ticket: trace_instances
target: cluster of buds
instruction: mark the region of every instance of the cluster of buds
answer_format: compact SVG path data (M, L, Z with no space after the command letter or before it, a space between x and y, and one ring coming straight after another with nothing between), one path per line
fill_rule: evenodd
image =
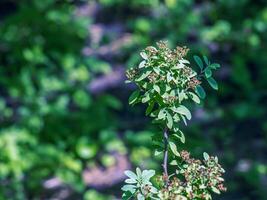
M158 51L155 47L151 46L149 46L145 48L145 52L147 53L149 57L154 56L156 55Z
M175 50L175 53L179 59L180 59L184 58L187 54L189 50L190 49L185 46L182 47L178 46L177 46Z
M127 70L126 73L126 77L130 80L132 81L132 79L133 81L136 76L137 76L138 72L136 68L131 68Z
M194 89L196 86L202 84L200 83L202 82L195 77L191 78L187 83L187 88Z
M164 100L167 104L171 104L175 103L178 99L178 97L176 96L167 96L169 97L165 97Z

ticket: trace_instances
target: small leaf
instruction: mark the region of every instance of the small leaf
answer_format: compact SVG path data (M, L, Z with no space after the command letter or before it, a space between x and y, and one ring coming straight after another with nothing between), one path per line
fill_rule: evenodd
M126 178L125 183L132 184L138 183L137 182L137 180L135 179L127 179Z
M139 179L142 175L142 173L139 167L137 167L136 170L136 174Z
M148 58L147 54L146 54L143 50L140 54L143 59L147 60Z
M153 71L147 71L143 73L140 77L135 80L137 82L141 81L147 77L148 77L148 75Z
M132 179L137 179L137 175L133 172L129 170L126 170L124 173L125 175Z
M193 57L196 63L197 63L201 70L203 70L203 63L200 57L195 55L194 57Z
M158 119L165 119L166 115L165 114L165 109L161 109L158 115Z
M199 98L195 93L191 92L189 92L190 96L190 97L195 103L199 104L200 103L200 99Z
M128 191L124 192L122 196L122 200L130 200L132 198L133 194L135 191L132 193Z
M153 89L159 94L160 94L160 87L157 85L153 85Z
M132 185L125 185L121 188L123 192L124 191L128 191L132 193L134 193L136 188L136 186Z
M170 163L170 165L174 165L172 166L177 165L178 165L178 162L176 160L172 160Z
M205 60L206 65L209 65L209 61L207 57L205 56L203 56L204 62Z
M207 80L209 84L213 89L218 90L218 85L214 78L211 77L207 79Z
M172 129L173 124L173 120L170 114L168 112L166 113L167 115L167 127L170 129Z
M149 105L146 110L146 115L149 115L152 111L154 107L154 102L150 103L149 104Z
M145 197L140 193L138 193L137 198L137 200L145 200Z
M143 60L139 65L139 68L143 68L145 66L146 62L146 61Z
M140 92L141 91L137 90L135 91L130 95L129 100L129 104L133 104L138 98L140 94Z
M142 176L143 180L149 181L149 179L150 179L155 175L155 171L153 170L145 170L142 172Z
M214 193L220 194L221 193L220 190L213 186L211 188Z
M155 151L154 155L157 156L161 154L163 152L161 151L155 150Z
M209 155L205 152L203 154L204 159L207 160L209 159Z
M206 78L210 78L212 76L212 72L210 68L208 66L205 70L205 74Z
M178 113L182 115L185 115L188 120L192 119L190 118L192 117L190 112L185 106L181 105L177 108L173 107L172 109L173 111Z
M204 99L206 97L206 93L202 86L198 85L197 85L195 89L195 91L198 95L200 98Z
M216 63L214 63L209 66L209 67L213 69L216 69L220 68L220 64Z
M185 143L185 137L182 131L179 130L180 135L176 134L173 135L178 138L178 140L179 138L182 143Z
M173 152L174 155L179 156L180 156L179 152L177 151L177 147L176 146L173 142L169 142L170 147L172 152Z

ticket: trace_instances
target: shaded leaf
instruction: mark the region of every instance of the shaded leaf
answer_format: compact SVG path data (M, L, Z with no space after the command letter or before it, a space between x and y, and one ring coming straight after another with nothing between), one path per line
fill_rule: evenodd
M206 93L202 86L198 85L197 85L195 89L195 91L198 95L200 98L204 99L206 97Z
M214 78L211 77L207 79L207 80L209 84L213 89L218 90L218 85Z
M200 57L196 55L193 57L195 61L200 68L202 71L203 69L203 63Z
M136 101L138 98L140 94L140 92L141 91L137 90L135 91L130 95L129 100L129 104L133 104L135 101L136 103Z

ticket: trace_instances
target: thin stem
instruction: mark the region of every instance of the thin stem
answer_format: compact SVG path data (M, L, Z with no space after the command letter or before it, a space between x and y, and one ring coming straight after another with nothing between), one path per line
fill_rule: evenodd
M163 135L164 137L164 154L163 167L164 175L165 187L167 187L169 181L168 170L168 129L166 128L165 127Z

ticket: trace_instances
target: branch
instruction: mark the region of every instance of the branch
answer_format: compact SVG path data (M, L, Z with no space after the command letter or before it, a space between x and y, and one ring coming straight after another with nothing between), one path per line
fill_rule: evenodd
M163 176L165 183L165 187L167 187L169 181L168 170L168 162L167 164L168 160L168 130L169 129L165 128L163 133L164 137L164 158L163 163L162 167L163 165L163 169L164 173Z

